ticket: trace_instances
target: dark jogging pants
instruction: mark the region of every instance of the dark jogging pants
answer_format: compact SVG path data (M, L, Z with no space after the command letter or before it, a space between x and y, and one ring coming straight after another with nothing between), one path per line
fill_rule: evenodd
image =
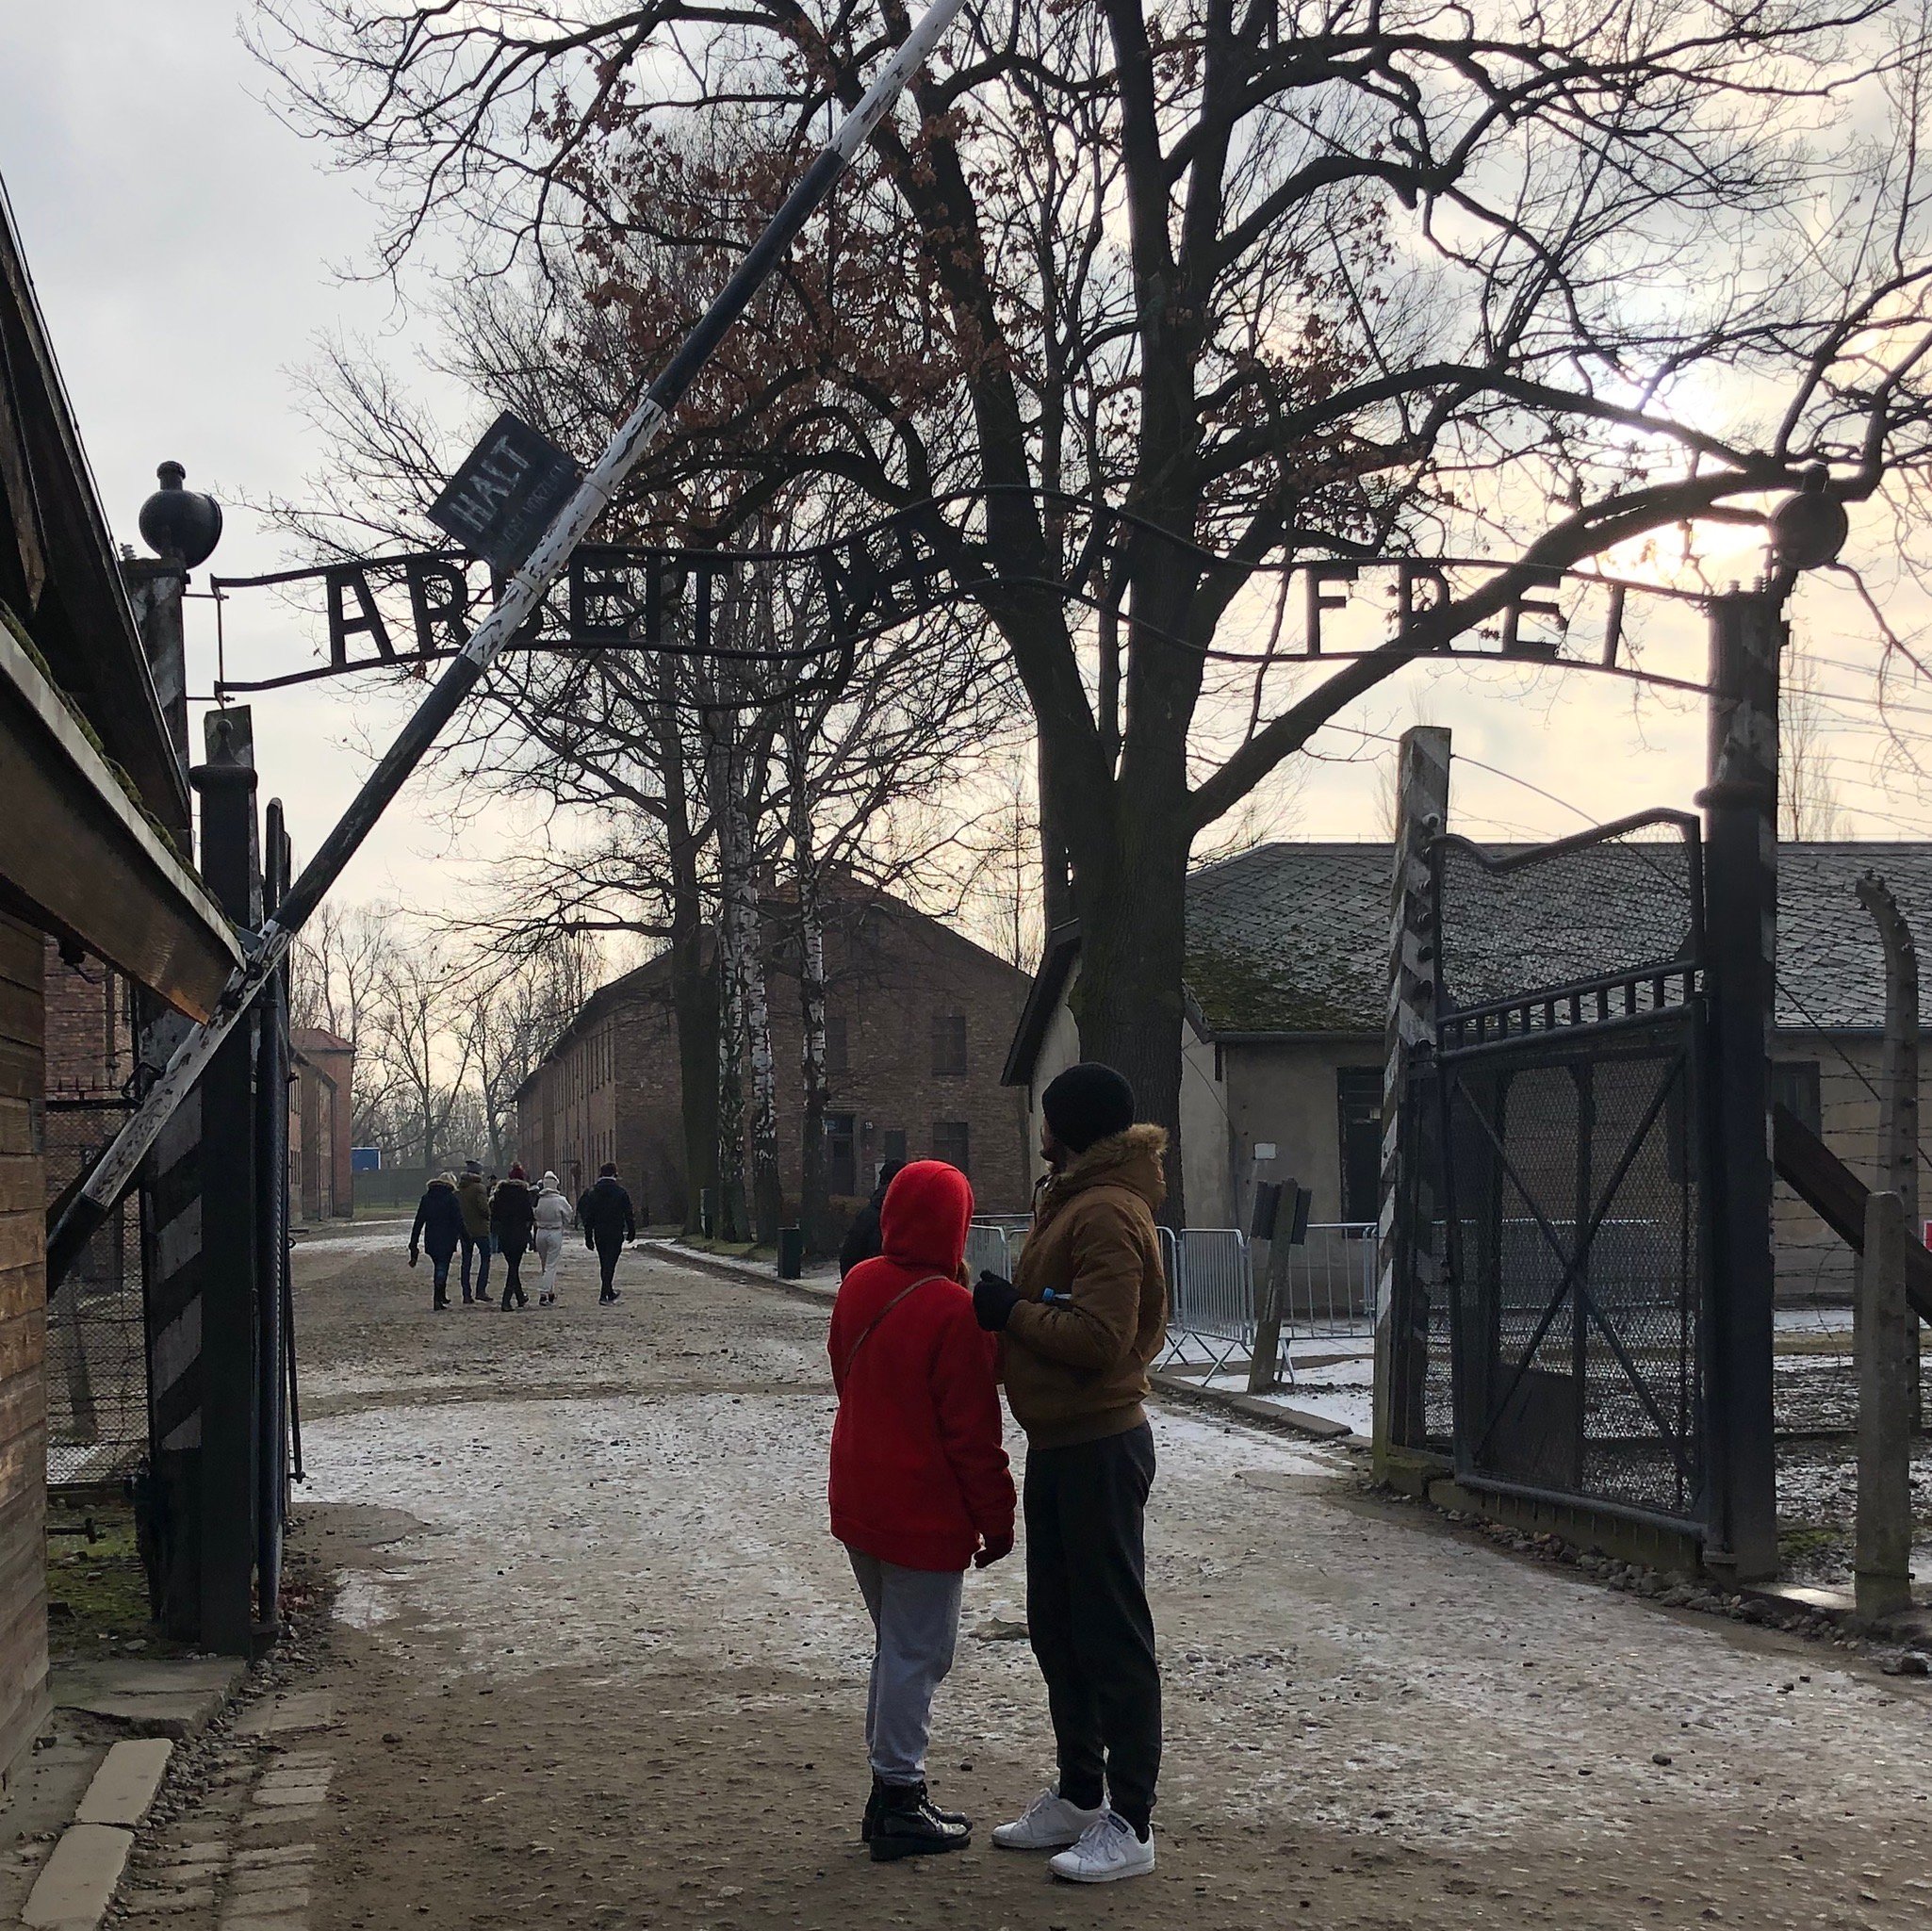
M594 1244L598 1259L601 1282L600 1296L608 1296L612 1293L614 1269L623 1245L622 1232L607 1233L599 1228L594 1236Z
M1154 1803L1161 1751L1161 1691L1152 1618L1145 1593L1143 1517L1156 1465L1151 1429L1144 1423L1131 1432L1067 1448L1029 1449L1024 1482L1028 1622L1031 1645L1045 1680L1057 1747L1060 1794L1082 1808L1097 1808L1105 1797L1137 1831L1144 1833Z

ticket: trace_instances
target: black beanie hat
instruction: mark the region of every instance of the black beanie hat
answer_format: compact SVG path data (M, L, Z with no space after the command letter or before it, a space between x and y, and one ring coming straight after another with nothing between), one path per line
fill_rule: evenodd
M1135 1097L1131 1085L1118 1071L1101 1062L1082 1062L1065 1069L1049 1083L1041 1097L1042 1113L1053 1137L1076 1154L1084 1152L1102 1139L1125 1131L1135 1121Z

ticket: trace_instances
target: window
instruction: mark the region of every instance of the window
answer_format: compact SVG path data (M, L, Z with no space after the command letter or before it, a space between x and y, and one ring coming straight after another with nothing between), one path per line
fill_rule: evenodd
M1363 1223L1378 1220L1380 1212L1384 1071L1380 1068L1342 1068L1337 1070L1338 1121L1341 1217L1345 1222Z
M853 1197L858 1193L855 1134L855 1116L848 1114L827 1114L824 1128L827 1192L833 1196Z
M827 1016L825 1022L825 1071L828 1076L843 1076L849 1071L847 1021L843 1017Z
M964 1014L935 1014L932 1023L932 1072L935 1076L963 1076L967 1072L967 1023Z
M933 1157L955 1166L963 1173L970 1174L970 1138L968 1122L961 1121L935 1121L932 1127Z
M908 1137L904 1129L885 1129L881 1136L881 1159L905 1162L908 1156Z
M1771 1096L1774 1105L1783 1105L1815 1135L1822 1134L1822 1113L1819 1061L1811 1060L1776 1060L1771 1065Z

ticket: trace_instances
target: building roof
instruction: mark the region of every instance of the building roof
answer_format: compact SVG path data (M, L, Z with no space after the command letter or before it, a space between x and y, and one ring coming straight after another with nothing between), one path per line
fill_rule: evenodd
M956 949L984 960L1023 981L1024 974L948 923L839 868L830 868L821 892L827 928L844 921L880 916L912 921ZM513 1093L516 1102L534 1089L546 1066L557 1060L576 1039L615 1007L639 1003L648 996L666 1003L670 996L671 954L668 948L593 992ZM781 946L788 934L795 942L798 916L796 896L780 889L761 893L761 923L768 954L767 972L786 968ZM700 937L707 964L715 945L715 929L708 926Z
M1194 871L1187 884L1187 983L1208 1033L1220 1039L1381 1034L1384 1026L1392 852L1386 843L1275 843ZM1778 1026L1786 1030L1854 1033L1883 1029L1883 959L1875 925L1853 893L1857 880L1869 869L1884 877L1928 955L1920 988L1921 1023L1932 1026L1932 842L1783 843L1779 848ZM1024 1084L1078 955L1077 925L1055 931L1014 1040L1006 1073L1008 1084ZM1533 931L1516 937L1511 950L1522 958L1525 987L1565 977L1573 950L1554 927L1540 949ZM1601 908L1580 907L1574 918L1558 922L1571 938ZM1492 857L1519 853L1527 845L1484 846Z
M355 1049L351 1042L324 1027L291 1027L290 1039L297 1048L307 1052L353 1053Z

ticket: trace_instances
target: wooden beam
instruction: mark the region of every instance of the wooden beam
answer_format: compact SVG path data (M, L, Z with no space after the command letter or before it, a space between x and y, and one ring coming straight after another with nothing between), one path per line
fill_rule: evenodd
M1854 1252L1863 1254L1866 1203L1870 1190L1789 1107L1780 1103L1774 1107L1774 1155L1776 1171ZM1932 1323L1932 1255L1920 1239L1921 1229L1913 1228L1906 1257L1907 1300L1920 1318Z
M34 661L8 630L0 626L0 787L7 803L0 814L0 879L32 922L74 936L94 953L196 1021L206 1019L241 955L231 929L198 877L174 854L140 811Z

